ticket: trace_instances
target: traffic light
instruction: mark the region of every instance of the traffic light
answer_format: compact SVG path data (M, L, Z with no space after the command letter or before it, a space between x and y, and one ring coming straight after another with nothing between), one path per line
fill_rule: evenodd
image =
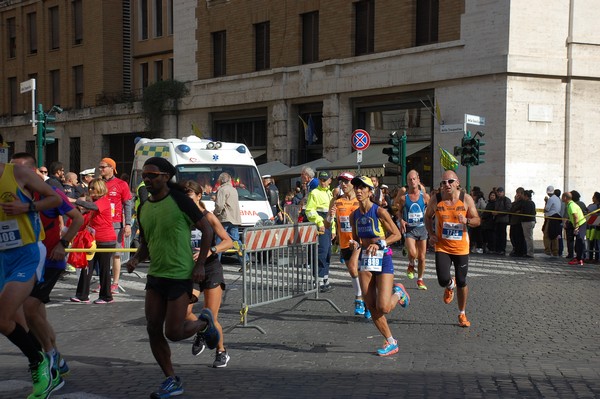
M55 127L51 124L56 121L56 116L52 114L45 113L43 118L42 135L43 145L54 144L56 141L56 137L49 135L55 131Z
M392 147L383 148L382 153L388 155L388 162L399 165L402 163L401 156L401 142L400 138L396 134L396 132L390 134L390 138L388 142Z
M485 160L483 159L483 155L485 155L485 151L480 148L485 145L485 142L481 141L480 139L476 139L475 144L475 157L476 159L474 164L477 165L485 163ZM477 132L476 136L478 135L482 137L483 137L484 133L482 132Z
M460 151L461 155L461 165L465 166L470 165L475 165L476 159L476 139L472 138L468 132L462 139L461 143L461 147L462 147Z

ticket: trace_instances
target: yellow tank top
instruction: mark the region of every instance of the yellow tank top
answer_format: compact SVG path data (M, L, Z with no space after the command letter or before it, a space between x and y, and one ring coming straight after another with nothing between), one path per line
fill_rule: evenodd
M466 217L467 211L464 201L464 193L462 193L454 205L447 205L438 194L437 198L438 202L436 206L435 216L436 224L436 233L438 240L435 247L435 251L456 255L468 255L470 247L469 238L466 225L458 222L458 216L461 214Z
M43 240L45 236L40 217L38 212L29 212L18 215L6 215L1 207L0 209L0 250L5 250L19 247ZM18 199L23 202L30 204L32 200L19 186L14 176L14 164L4 164L4 171L0 177L0 201L4 203L12 202Z
M359 207L359 203L356 199L350 200L343 198L339 198L334 201L336 208L336 220L339 243L340 248L344 249L349 247L349 242L352 238L352 226L350 222L350 215Z

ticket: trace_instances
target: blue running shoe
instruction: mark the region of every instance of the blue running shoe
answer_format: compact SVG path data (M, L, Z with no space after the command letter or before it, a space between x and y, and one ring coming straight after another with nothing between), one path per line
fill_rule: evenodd
M161 385L159 389L151 394L149 398L156 399L164 399L183 394L184 390L183 389L182 383L179 377L168 377Z
M378 355L381 356L389 356L394 354L398 352L399 350L397 340L394 340L394 343L390 343L386 341L385 342L383 347L382 348L377 350Z
M220 334L214 323L213 313L207 308L203 308L199 316L199 319L205 321L207 325L204 330L199 332L204 336L204 340L207 348L212 349L216 348L220 339Z
M365 309L365 311L364 315L365 319L370 320L372 319L371 312L367 309Z
M354 314L357 315L364 315L365 313L365 305L363 300L357 299L355 301L355 309Z
M395 283L393 289L394 293L398 295L399 296L399 300L398 302L401 307L406 308L409 306L410 301L410 297L402 283Z
M55 353L53 356L53 366L59 373L61 377L64 377L68 375L70 371L69 367L67 363L62 356L58 351L55 351Z

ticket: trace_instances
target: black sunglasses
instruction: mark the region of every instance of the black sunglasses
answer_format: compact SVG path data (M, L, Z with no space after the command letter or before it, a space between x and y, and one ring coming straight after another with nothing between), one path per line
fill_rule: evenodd
M152 180L156 178L161 175L168 175L168 173L160 172L145 172L141 174L143 180L147 178Z

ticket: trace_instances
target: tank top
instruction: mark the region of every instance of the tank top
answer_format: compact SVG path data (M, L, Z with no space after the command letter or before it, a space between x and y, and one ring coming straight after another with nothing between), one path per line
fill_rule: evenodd
M440 194L436 194L437 202L435 214L436 226L436 233L438 240L435 247L435 252L442 252L455 255L469 255L470 243L466 225L458 222L458 216L461 214L466 217L467 211L464 201L464 193L461 192L459 198L454 205L447 205L442 199Z
M381 223L377 215L378 205L374 204L364 215L359 208L354 211L354 222L358 237L363 238L380 238L385 239L385 232Z
M352 227L350 221L351 214L359 207L359 203L356 199L348 200L342 197L338 198L334 203L336 207L336 219L338 236L340 248L344 249L349 247L349 242L352 238Z
M405 195L405 204L403 210L403 218L406 222L409 227L420 227L424 226L424 214L426 205L424 201L424 197L423 192L420 192L419 197L414 203L407 192Z
M17 215L6 215L0 207L0 250L5 250L24 246L44 239L45 236L40 217L38 212L29 212ZM13 202L17 198L21 201L28 204L32 202L31 198L22 191L14 176L14 164L4 164L4 171L0 179L0 200L4 203Z

